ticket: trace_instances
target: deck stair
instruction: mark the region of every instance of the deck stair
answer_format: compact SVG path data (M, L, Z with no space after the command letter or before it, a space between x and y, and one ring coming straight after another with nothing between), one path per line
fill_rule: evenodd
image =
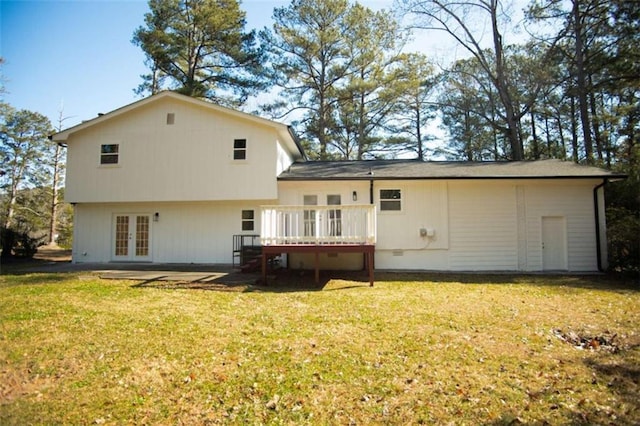
M252 234L233 235L233 247L232 266L234 269L242 267L257 259L259 262L262 254L262 248L259 235Z
M260 243L260 235L233 235L233 269L239 268L243 272L249 273L258 271L261 269L263 253L263 248ZM280 256L269 254L266 260L270 268L273 269L279 264Z

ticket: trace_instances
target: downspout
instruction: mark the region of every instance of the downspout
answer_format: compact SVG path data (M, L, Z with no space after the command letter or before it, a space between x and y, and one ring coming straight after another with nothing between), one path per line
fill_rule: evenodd
M373 176L374 174L371 168L370 169L369 173L370 179L369 184L370 182L369 190L370 200L370 204L373 205L374 203L374 185Z
M375 247L372 252L364 255L364 263L369 271L370 282L370 286L373 286L373 272L375 269ZM370 204L374 206L374 180L373 178L374 174L372 169L370 166L369 175L369 188ZM377 236L377 223L376 210L375 206L373 210L374 232Z
M601 246L600 229L600 219L598 197L598 190L603 187L608 183L608 179L604 179L602 183L593 188L593 193L595 220L596 243L597 257L597 267L599 272L605 272L602 266L602 262L601 258L602 254Z

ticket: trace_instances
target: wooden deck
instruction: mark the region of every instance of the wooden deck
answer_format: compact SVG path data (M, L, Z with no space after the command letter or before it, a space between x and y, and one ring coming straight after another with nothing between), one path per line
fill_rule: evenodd
M374 205L279 205L275 206L261 206L261 213L262 279L266 284L267 266L268 259L286 253L299 253L314 254L315 282L319 284L319 257L321 253L362 253L365 260L365 267L368 271L370 286L374 284L374 255L376 239L376 213Z
M315 282L319 285L319 257L320 253L362 253L365 257L365 267L368 272L370 286L374 286L374 259L375 245L371 244L291 244L287 245L266 245L262 247L263 251L262 256L262 277L263 283L267 283L267 260L269 257L286 253L310 253L315 255L314 267L315 271Z

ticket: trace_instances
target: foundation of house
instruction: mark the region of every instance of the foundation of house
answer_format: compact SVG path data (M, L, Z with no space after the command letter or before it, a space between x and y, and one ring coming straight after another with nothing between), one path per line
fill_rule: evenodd
M319 257L320 253L363 253L365 260L365 268L368 272L370 286L374 286L374 259L375 245L367 244L295 244L291 245L267 245L262 247L262 280L266 284L267 272L267 258L287 253L310 253L314 255L315 282L319 285Z

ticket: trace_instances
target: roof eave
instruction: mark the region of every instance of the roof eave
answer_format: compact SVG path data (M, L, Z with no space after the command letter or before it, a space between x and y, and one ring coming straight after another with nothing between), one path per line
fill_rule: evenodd
M372 180L376 181L385 180L507 180L511 179L524 180L543 180L548 179L557 180L581 179L579 180L595 179L597 180L606 179L611 182L626 179L628 175L619 174L614 175L575 176L567 175L543 176L422 176L418 177L398 176L339 176L323 177L279 176L278 181L367 181Z

